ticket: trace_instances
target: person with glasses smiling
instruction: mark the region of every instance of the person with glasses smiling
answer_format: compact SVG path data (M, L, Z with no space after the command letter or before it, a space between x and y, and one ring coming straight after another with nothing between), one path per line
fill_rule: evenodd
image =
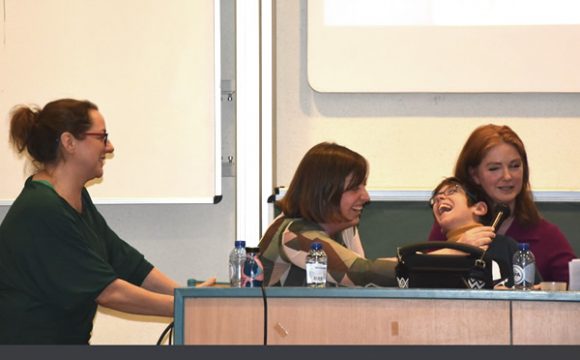
M510 127L488 124L476 128L468 138L456 162L454 175L463 183L483 194L487 203L494 207L498 204L506 204L510 209L511 215L494 231L498 234L506 235L522 243L529 243L536 260L536 266L545 281L569 281L568 263L576 257L570 244L559 228L542 217L533 199L530 181L530 170L526 151L522 140ZM474 228L464 234L463 242L484 248L491 242L492 236L482 228ZM432 241L446 240L439 225L435 223L428 238Z
M429 202L435 220L441 229L447 241L456 242L466 242L465 234L471 230L478 229L483 237L487 236L490 240L489 244L480 246L486 251L486 256L493 260L492 276L495 285L507 287L512 287L514 282L512 257L518 249L517 242L511 238L503 235L495 234L493 227L482 225L488 213L488 206L481 195L475 190L470 189L458 179L454 177L450 177L443 180L433 191ZM443 250L432 251L431 254L458 254L462 252L452 249L441 249ZM541 283L541 277L536 269L535 284Z
M107 155L113 154L114 148L108 137L104 119L96 105L88 101L61 99L49 103L42 109L26 106L17 106L11 113L10 140L19 153L27 152L36 168L36 172L25 181L24 188L11 206L0 226L0 344L89 344L97 304L127 313L173 317L173 290L179 285L156 268L137 250L117 236L93 204L85 185L89 181L103 176L103 168ZM216 279L210 279L201 285L211 285Z

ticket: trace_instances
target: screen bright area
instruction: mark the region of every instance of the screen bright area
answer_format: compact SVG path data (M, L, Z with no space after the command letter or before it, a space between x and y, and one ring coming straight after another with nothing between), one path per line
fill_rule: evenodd
M318 92L439 92L472 93L529 92L580 92L580 49L574 45L580 37L580 4L569 0L538 0L475 0L471 1L449 0L392 0L388 1L374 0L349 1L343 0L308 0L308 52L308 79L311 87Z
M580 2L575 0L426 0L326 0L324 11L324 24L328 26L490 26L503 25L507 26L530 25L567 25L580 24Z

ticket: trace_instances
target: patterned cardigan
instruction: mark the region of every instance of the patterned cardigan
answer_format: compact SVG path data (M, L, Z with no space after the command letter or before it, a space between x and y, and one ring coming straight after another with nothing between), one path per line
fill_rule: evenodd
M264 266L265 286L306 286L305 269L306 258L312 242L321 242L328 259L327 284L338 286L365 286L371 284L382 286L396 286L395 271L396 262L385 259L370 260L365 258L361 242L356 227L346 229L333 238L326 234L320 225L298 218L290 218L280 215L272 223L259 243L260 253L260 259Z

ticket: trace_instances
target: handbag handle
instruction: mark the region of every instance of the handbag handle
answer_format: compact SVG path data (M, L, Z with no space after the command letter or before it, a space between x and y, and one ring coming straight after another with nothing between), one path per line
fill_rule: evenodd
M402 261L402 257L416 252L430 249L434 250L445 249L452 249L461 251L469 254L475 257L482 259L485 253L481 248L470 245L461 243L445 241L434 241L430 242L425 242L417 243L397 248L397 256L399 261Z

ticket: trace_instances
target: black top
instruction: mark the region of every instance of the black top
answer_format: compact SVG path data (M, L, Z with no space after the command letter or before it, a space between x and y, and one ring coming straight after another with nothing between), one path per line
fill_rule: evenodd
M23 190L9 210L0 227L0 343L49 344L85 344L89 342L94 317L97 307L95 300L105 287L118 277L139 286L154 267L140 253L117 236L109 227L94 205L86 189L82 191L83 212L79 213L54 191L50 184L29 179L26 182Z

